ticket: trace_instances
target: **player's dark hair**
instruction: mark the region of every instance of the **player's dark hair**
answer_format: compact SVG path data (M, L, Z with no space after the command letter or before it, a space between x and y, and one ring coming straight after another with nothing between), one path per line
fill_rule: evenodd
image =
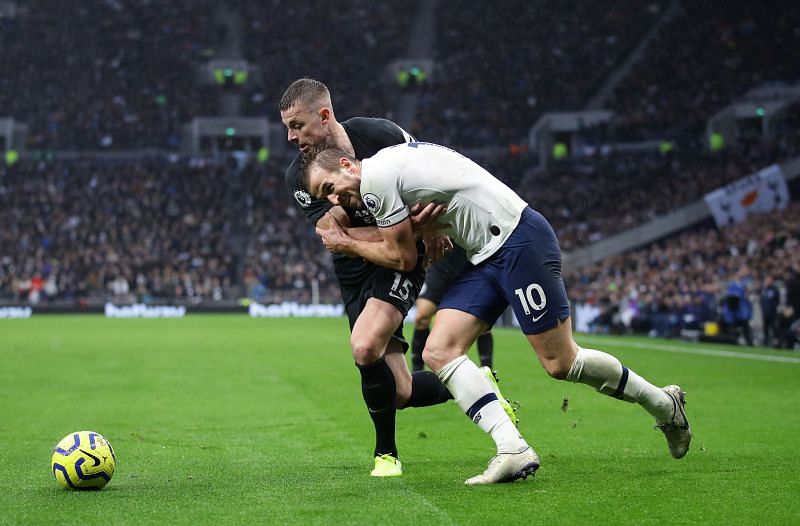
M305 187L309 189L309 180L310 172L313 166L317 166L327 171L337 171L340 167L339 160L343 157L348 158L351 162L355 162L355 158L342 149L337 147L328 147L315 152L309 155L303 156L302 161L302 179Z
M330 98L330 93L326 85L317 80L309 78L302 78L293 82L285 91L279 103L279 111L283 112L289 109L296 104L301 104L305 105L315 101L321 98Z

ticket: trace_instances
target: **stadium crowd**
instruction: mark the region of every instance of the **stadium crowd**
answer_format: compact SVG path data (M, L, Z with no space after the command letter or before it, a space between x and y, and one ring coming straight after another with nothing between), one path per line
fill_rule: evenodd
M80 303L93 298L111 298L123 302L169 298L195 302L220 299L233 292L234 256L226 242L233 222L224 200L228 184L224 168L213 166L190 166L154 160L113 164L87 161L20 164L0 171L0 265L0 297L37 303L42 300L65 299Z
M659 33L642 58L616 89L611 106L621 118L617 126L617 137L624 140L671 137L676 138L701 131L707 119L746 91L767 81L797 81L800 77L795 60L786 60L786 50L791 49L800 34L800 12L792 0L779 0L762 9L753 9L753 4L745 0L722 2L682 2L678 13Z
M389 0L378 2L367 0L350 0L344 4L336 2L288 2L284 0L258 1L248 0L239 3L246 24L243 50L247 58L264 72L262 83L248 90L244 112L254 115L272 114L284 89L299 76L307 76L324 80L331 90L336 107L347 108L349 115L378 116L391 116L394 92L387 80L392 79L386 67L390 61L402 57L409 42L415 12L404 0ZM314 31L298 30L299 24L318 19L322 27ZM301 75L293 68L286 68L286 64L302 64Z
M113 0L87 0L77 5L51 0L32 0L19 5L24 13L14 18L0 18L0 96L0 116L13 116L29 125L28 148L102 150L152 147L178 149L181 125L198 115L214 115L218 109L214 91L196 81L195 65L211 57L219 43L220 31L212 18L215 3L208 0L179 0L161 3L156 10L147 2L124 2Z
M9 226L0 230L0 299L35 303L59 299L80 303L93 299L129 301L176 300L190 302L232 300L245 296L260 302L337 302L339 298L330 259L304 218L299 217L283 182L284 159L272 159L265 164L249 163L241 171L232 165L155 159L123 164L95 161L66 161L23 163L0 170L0 224ZM793 287L800 275L800 224L797 204L789 208L721 231L714 228L687 232L647 248L612 257L567 276L571 300L600 307L603 313L592 325L596 330L636 330L669 337L721 318L721 304L732 281L741 282L749 302L768 275L790 292L783 304L800 313ZM622 196L632 188L622 187L616 201L606 186L604 206L587 191L577 217L619 217ZM570 214L550 215L565 247L571 242L595 239ZM565 206L563 189L534 186L532 205L541 208L536 200ZM796 316L780 313L775 329L784 339ZM651 183L652 194L641 196L647 201L666 189ZM707 171L707 164L700 158L696 166Z
M617 255L570 273L565 277L571 299L575 302L597 306L600 312L589 324L597 332L618 331L648 332L652 335L668 337L680 336L683 330L703 330L706 322L720 323L724 331L738 335L751 344L755 341L749 327L751 323L772 329L771 336L759 338L762 343L790 348L800 341L800 249L800 205L793 203L784 209L749 217L747 221L723 229L707 228L689 231L651 246ZM777 282L784 290L784 300L769 307L754 308L762 289ZM755 319L754 312L759 310L762 319Z
M341 301L339 288L333 273L332 259L324 250L306 218L299 213L286 187L283 177L283 164L271 163L266 167L251 164L246 167L242 175L248 189L244 202L245 218L248 240L244 256L244 283L248 298L264 303L280 303L286 301L310 303L315 299L324 303Z
M610 73L631 50L663 11L666 2L658 0L639 3L616 1L599 3L587 2L540 0L523 3L513 0L479 4L465 0L439 2L437 17L436 81L424 88L412 131L432 141L461 148L516 144L525 141L530 127L544 111L581 110ZM466 38L472 45L465 45Z
M796 81L800 74L781 56L800 28L798 9L751 10L740 0L724 6L685 2L613 93L614 125L589 140L675 138L673 150L631 154L613 151L559 162L542 171L525 145L529 128L544 111L581 109L668 8L668 0L654 0L640 4L502 0L489 6L458 0L436 4L435 75L416 89L418 103L410 130L419 138L464 149L551 219L565 251L576 249L702 198L705 193L800 152L800 102L786 111L769 139L747 137L716 152L708 153L701 127L709 116L751 87L769 80ZM339 302L330 259L305 219L298 216L282 178L291 153L243 166L197 159L155 158L122 163L93 160L26 161L0 168L0 300L29 301L222 301L246 297L263 302ZM90 0L73 9L52 0L31 0L17 18L0 18L0 65L8 74L0 76L0 115L12 115L29 124L27 148L65 150L178 148L181 126L195 116L216 114L220 91L197 81L197 66L217 55L227 32L216 19L217 2L179 0L153 9L151 3ZM570 291L576 301L604 307L597 330L626 327L669 336L719 316L731 282L740 282L750 303L768 274L790 292L797 274L797 225L789 215L792 210L722 231L701 229L570 274ZM233 3L243 20L242 51L265 74L243 89L245 115L276 115L277 100L285 86L301 74L323 79L331 87L340 119L356 115L392 116L399 93L386 66L406 53L416 14L403 1L334 3L247 0ZM297 32L297 20L321 19L337 31ZM768 233L769 221L780 221L783 234ZM303 63L302 72L283 66Z
M705 194L733 181L751 174L771 164L785 161L800 151L800 127L795 127L793 131L775 140L753 142L715 153L697 153L687 152L602 155L579 161L562 163L545 172L534 174L526 179L519 192L537 209L550 218L559 235L562 249L569 251L639 225L702 198Z

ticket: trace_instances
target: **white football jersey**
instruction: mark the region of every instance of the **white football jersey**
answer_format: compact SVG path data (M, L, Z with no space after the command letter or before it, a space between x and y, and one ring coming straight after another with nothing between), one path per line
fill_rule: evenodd
M418 203L426 204L434 201L447 205L447 211L438 221L451 226L441 232L451 237L454 243L464 248L470 263L478 264L496 252L513 232L527 203L511 189L473 161L453 150L436 144L412 142L382 149L375 155L362 161L362 178L360 190L365 206L375 216L378 227L388 227L399 223L409 216L409 208Z

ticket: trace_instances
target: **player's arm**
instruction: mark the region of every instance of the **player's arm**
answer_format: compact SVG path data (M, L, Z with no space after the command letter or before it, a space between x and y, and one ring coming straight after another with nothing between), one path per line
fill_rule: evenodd
M359 256L378 265L404 272L412 270L416 266L418 255L411 220L407 218L394 225L378 229L381 239L377 241L358 239L352 236L331 217L328 222L330 227L326 229L317 228L317 232L322 238L323 242L328 250L353 256Z
M410 209L412 229L416 240L423 239L426 244L426 254L428 245L434 246L431 240L436 239L447 250L453 247L450 243L448 248L449 239L445 236L437 236L438 231L447 226L437 223L440 216L446 211L446 207L438 203L433 202L426 205L418 204ZM350 227L349 217L343 208L339 206L333 206L329 212L350 237L361 240L374 242L381 241L382 237L378 227L374 226ZM315 225L326 231L330 226L328 216L323 214ZM440 255L439 250L435 249L430 251L432 255L432 260L437 261Z
M377 227L375 226L350 227L350 220L345 210L340 206L333 206L328 212L320 217L316 223L316 227L323 230L328 230L331 226L331 216L346 232L349 236L357 239L376 242L382 239Z
M350 227L350 220L345 210L340 206L333 206L316 221L316 226L323 229L327 229L330 228L331 216L335 219L338 224L345 228Z

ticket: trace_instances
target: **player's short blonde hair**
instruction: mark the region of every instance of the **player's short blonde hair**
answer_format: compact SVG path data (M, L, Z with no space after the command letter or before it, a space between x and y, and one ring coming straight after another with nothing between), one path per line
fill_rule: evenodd
M293 82L285 91L279 103L279 111L283 112L288 110L297 104L304 105L316 104L331 106L330 92L325 84L317 80L309 78L302 78Z

